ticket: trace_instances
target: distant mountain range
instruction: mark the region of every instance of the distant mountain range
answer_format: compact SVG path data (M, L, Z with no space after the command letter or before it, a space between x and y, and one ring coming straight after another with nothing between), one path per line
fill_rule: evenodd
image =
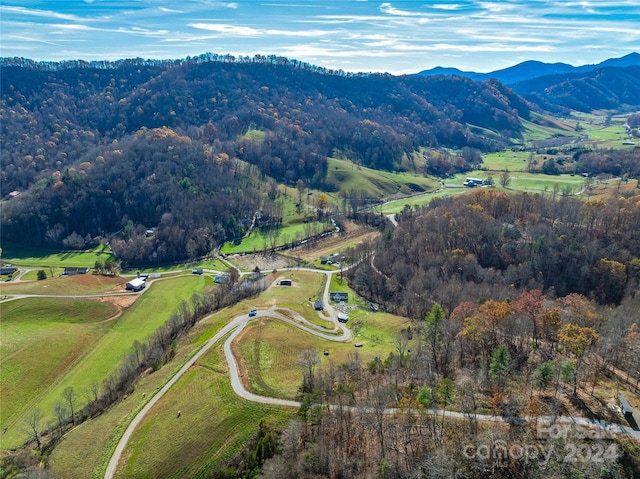
M640 54L634 52L623 57L606 60L598 64L575 67L564 63L547 63L536 61L526 61L511 67L487 73L467 72L454 68L438 67L420 72L416 75L429 77L440 75L465 77L478 81L497 80L507 85L514 91L530 102L543 109L554 112L565 112L570 109L588 112L595 110L633 111L640 108Z
M460 70L456 68L436 67L432 69L419 72L417 75L424 76L446 75L450 76L454 75L467 77L478 81L482 81L490 79L496 79L508 85L541 77L551 75L583 73L587 73L599 69L607 67L617 67L640 66L640 54L635 52L619 58L608 59L598 64L583 65L577 67L564 63L546 63L532 60L526 61L510 67L486 73L470 72Z

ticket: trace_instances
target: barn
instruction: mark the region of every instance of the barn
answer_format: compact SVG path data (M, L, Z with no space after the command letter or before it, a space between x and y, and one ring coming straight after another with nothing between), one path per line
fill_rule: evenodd
M135 278L130 281L126 283L126 290L130 290L136 292L143 290L146 286L145 280L142 278Z

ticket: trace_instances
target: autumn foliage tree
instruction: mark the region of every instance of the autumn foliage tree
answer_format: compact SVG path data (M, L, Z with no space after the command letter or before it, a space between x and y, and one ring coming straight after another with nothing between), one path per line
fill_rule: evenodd
M600 336L593 328L580 326L570 323L564 325L560 330L558 336L560 344L570 352L575 357L575 368L573 374L573 394L576 395L577 387L577 380L580 367L583 361L584 356L588 349L597 341Z

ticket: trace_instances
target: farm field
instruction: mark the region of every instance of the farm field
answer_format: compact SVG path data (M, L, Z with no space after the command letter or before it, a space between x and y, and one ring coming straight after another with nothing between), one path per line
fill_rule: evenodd
M56 295L62 296L69 295L97 295L109 293L125 292L125 285L128 279L121 277L115 277L89 274L63 277L54 277L39 281L27 281L4 283L0 284L0 291L2 295L37 294Z
M585 183L584 177L578 176L573 176L565 174L561 175L547 175L523 172L514 172L510 174L510 183L507 189L519 191L540 193L550 191L557 187L560 193L566 188L570 188L573 194L577 193ZM489 172L480 170L476 170L471 172L456 175L447 180L446 184L451 185L462 184L466 177L470 177L483 179L487 179L490 174L493 178L495 187L498 187L500 182L499 172Z
M145 375L136 383L134 393L125 400L118 403L97 418L88 421L68 432L54 450L50 460L51 470L59 477L71 477L75 479L90 479L96 477L103 477L107 463L119 438L133 416L179 369L186 360L191 356L228 321L229 310L225 310L206 318L200 322L184 337L179 340L173 360L152 374ZM234 307L239 315L240 308Z
M109 320L117 314L118 308L112 303L95 300L62 298L54 300L47 298L32 298L8 302L2 306L2 314L0 354L2 405L0 409L0 425L2 429L12 426L22 411L37 401L66 369L90 350L95 342L105 333L109 326Z
M279 228L278 236L274 246L280 246L293 241L300 240L307 236L332 229L331 222L322 222L314 221L309 223L298 223ZM221 250L224 254L232 254L242 252L250 252L261 251L271 248L272 244L268 233L261 230L254 230L250 235L237 244L230 242L225 243Z
M261 421L277 426L282 426L296 414L295 409L270 406L239 400L231 388L221 343L206 354L194 368L190 369L160 401L135 432L125 452L124 458L119 467L119 476L131 478L146 477L160 478L169 477L208 477L221 461L233 457L257 430Z
M107 245L103 245L96 249L85 251L66 251L46 250L26 247L19 245L7 243L2 245L2 257L5 262L19 266L39 268L72 266L77 267L93 267L98 259L103 262L108 259L114 260L116 259L111 253Z
M354 191L365 191L368 197L382 199L396 194L405 195L436 190L439 181L421 175L409 173L394 173L371 169L359 166L349 161L330 158L326 183L338 185L341 192ZM327 195L333 198L335 204L340 204L339 193L332 193Z
M9 424L3 425L2 448L18 447L26 438L20 429L26 415L35 408L41 409L47 421L53 418L53 405L61 400L63 390L70 386L74 388L77 400L76 408L79 409L87 403L86 394L94 382L101 383L111 372L115 370L129 351L134 340L143 341L156 329L167 320L179 302L188 299L196 292L203 290L206 284L204 277L189 276L181 278L157 281L121 316L108 323L101 336L95 338L91 346L72 363L64 366L57 365L56 375L49 379L49 386L38 393L29 389L30 382L20 382L21 389L14 393L20 397L30 395L33 399L12 416L14 420ZM59 299L47 298L41 304L41 316L46 318L48 308ZM39 313L33 312L34 317Z

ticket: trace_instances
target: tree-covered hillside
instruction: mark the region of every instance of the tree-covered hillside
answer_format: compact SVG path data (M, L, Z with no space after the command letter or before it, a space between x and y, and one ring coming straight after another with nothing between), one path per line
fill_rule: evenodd
M329 189L336 186L326 184L327 156L339 156L372 168L397 170L403 159L424 147L454 147L476 152L462 156L456 170L470 168L479 151L497 150L521 133L520 117L529 116L527 103L496 81L480 83L464 78L431 78L360 75L331 72L287 59L271 57L239 58L205 56L176 62L148 61L37 63L21 59L3 59L0 65L2 128L0 138L2 151L1 194L22 193L4 204L2 238L37 245L80 247L117 234L113 247L128 261L185 259L206 252L223 241L240 236L258 206L257 184L249 185L235 160L255 165L264 179ZM473 133L468 125L495 132L490 138ZM143 228L158 227L153 239L143 241Z
M570 109L586 112L605 109L609 110L630 111L637 110L640 106L640 66L635 65L622 68L608 67L586 72L554 75L550 75L523 81L511 85L514 90L528 100L549 111L566 111Z
M388 310L413 318L423 318L429 305L427 299L438 302L449 312L461 301L475 301L481 296L506 298L523 289L539 289L552 296L564 296L575 292L592 298L603 304L619 304L626 293L634 294L640 283L640 205L638 196L582 201L570 197L523 194L512 195L490 190L478 190L471 194L433 201L427 209L414 215L407 211L398 228L391 230L373 245L376 260L364 263L349 272L353 285L361 295L381 304Z

